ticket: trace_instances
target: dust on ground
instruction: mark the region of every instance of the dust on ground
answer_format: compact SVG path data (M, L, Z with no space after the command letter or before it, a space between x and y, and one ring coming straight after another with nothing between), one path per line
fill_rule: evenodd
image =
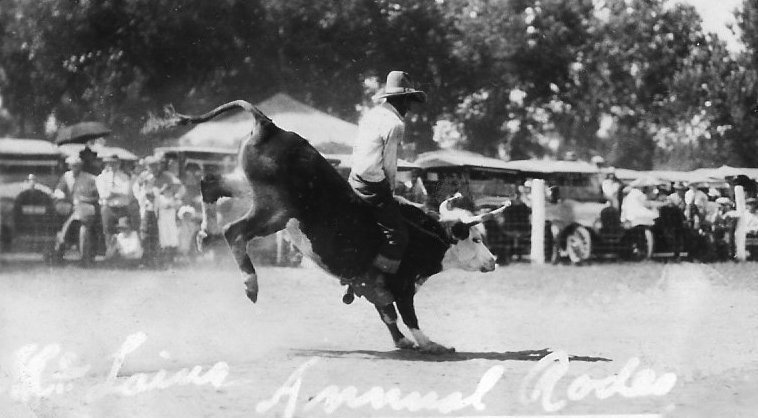
M415 416L547 414L662 414L668 416L753 416L758 405L758 274L753 263L715 265L642 263L638 264L598 264L584 267L512 265L490 273L445 272L429 280L415 299L421 327L435 342L456 347L457 353L438 357L395 349L374 308L361 299L350 305L342 305L339 282L319 270L307 268L259 268L260 292L257 305L246 299L239 275L231 265L200 265L168 271L50 268L29 264L4 266L0 272L0 416L43 417L145 417L368 416L411 417ZM227 371L219 384L172 384L138 393L106 392L93 396L93 390L103 386L113 368L114 355L131 336L133 347L118 370L117 386L125 388L138 378L170 377L199 365L202 374L216 367ZM578 379L621 379L628 388L652 375L652 380L675 376L676 382L666 394L634 397L600 390L569 399ZM351 405L307 402L334 385L337 393L386 399L396 395L398 411L388 404ZM542 357L560 351L572 358L553 385L538 384ZM477 403L441 411L442 402L427 402L428 409L413 410L433 398L469 398L485 376L496 377ZM554 388L545 401L534 388ZM632 366L634 374L625 380L619 374ZM34 396L44 389L52 389L46 396Z

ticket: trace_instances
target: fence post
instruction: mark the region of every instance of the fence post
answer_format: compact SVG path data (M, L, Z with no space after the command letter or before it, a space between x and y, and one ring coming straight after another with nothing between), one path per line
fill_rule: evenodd
M531 202L532 206L531 225L531 240L530 259L532 263L540 265L545 264L545 253L544 249L545 243L545 223L546 213L545 182L541 179L533 179L531 185Z
M734 188L736 209L738 216L735 231L735 258L739 261L744 261L747 259L746 240L746 222L745 218L746 210L746 200L743 186L738 185Z

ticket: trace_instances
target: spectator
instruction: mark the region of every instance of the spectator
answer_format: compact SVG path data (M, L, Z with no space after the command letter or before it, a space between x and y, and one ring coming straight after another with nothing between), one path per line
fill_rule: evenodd
M655 211L650 208L650 204L647 195L649 191L647 186L636 186L631 188L621 205L621 218L622 222L629 222L632 226L645 225L653 225L658 215Z
M744 215L745 221L745 229L747 233L754 234L758 233L758 199L752 197L746 199L746 211Z
M117 233L116 225L119 219L123 217L129 217L133 220L136 214L132 213L131 206L133 199L131 180L130 176L121 169L121 161L117 155L112 155L104 158L105 167L101 173L96 177L96 184L100 199L100 207L103 229L105 235L106 253L109 249L108 246L113 241L112 236ZM132 223L136 225L136 220Z
M158 267L159 262L158 227L155 204L155 187L156 179L160 174L160 160L154 156L149 156L144 158L143 165L148 168L140 174L133 184L133 193L138 202L140 209L140 235L142 242L142 246L144 250L143 263L149 267Z
M687 189L682 182L675 182L672 187L674 192L670 194L667 198L667 203L676 207L680 209L684 213L686 209L685 197L686 189Z
M106 258L111 259L115 258L125 260L140 260L143 256L143 250L139 236L136 231L132 229L128 217L122 217L118 220L117 227L117 233L111 237L111 242L106 253Z
M184 177L182 178L182 182L185 188L186 192L184 196L183 203L191 206L197 210L201 207L201 192L200 183L202 175L202 171L199 165L195 163L189 163L185 165L184 173Z
M158 241L161 248L160 254L163 263L173 263L177 252L178 242L177 211L186 193L186 189L175 174L170 171L160 169L153 173L154 179L155 211L157 219L158 233ZM168 162L164 166L169 167Z
M73 211L62 227L56 238L55 253L57 258L62 259L66 246L66 238L70 234L69 229L75 225L79 225L78 242L84 266L90 264L94 259L94 240L92 235L95 217L98 212L98 202L99 198L97 189L95 176L83 170L83 161L75 154L67 159L70 170L63 174L54 192L54 198L69 200L73 205Z
M696 184L690 183L684 196L685 208L685 216L689 219L698 214L703 215L706 213L706 208L708 200L707 194L697 188Z
M163 157L164 171L170 173L174 176L178 178L180 177L180 167L179 162L177 157L173 155L167 155Z
M178 248L179 252L183 257L188 258L195 253L193 250L193 246L195 241L195 237L199 229L199 223L197 219L197 213L192 206L185 205L180 208L177 214L179 220L178 235Z
M607 174L606 179L602 181L601 187L604 198L611 204L611 206L617 209L620 209L621 203L621 192L623 185L621 181L617 178L614 171L612 171Z

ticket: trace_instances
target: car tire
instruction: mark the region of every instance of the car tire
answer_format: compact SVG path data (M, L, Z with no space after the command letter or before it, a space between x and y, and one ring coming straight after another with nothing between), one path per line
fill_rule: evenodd
M592 251L592 240L590 232L584 226L576 226L566 237L566 251L572 264L576 265L586 261L590 258Z

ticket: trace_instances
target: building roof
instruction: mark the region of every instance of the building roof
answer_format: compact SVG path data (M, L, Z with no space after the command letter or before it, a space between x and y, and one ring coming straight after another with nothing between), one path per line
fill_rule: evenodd
M352 168L352 154L336 154L324 153L323 156L328 160L336 161L337 159L339 162L339 166L343 168ZM398 158L397 165L398 170L410 170L422 168L418 164L414 163Z
M546 160L514 160L505 163L506 167L510 169L524 172L541 173L600 173L597 166L584 161L568 161Z
M92 151L96 152L98 157L102 158L108 156L117 155L122 160L127 160L134 161L138 159L136 155L129 151L123 148L98 145L91 146ZM59 146L60 150L67 156L76 155L85 148L85 144L76 144L68 143Z
M56 145L51 142L45 140L37 139L11 138L0 138L0 154L5 155L16 155L20 156L41 155L47 155L52 156L61 155L61 152Z
M415 161L418 166L426 169L430 168L451 167L467 167L480 168L493 170L514 171L505 161L494 158L487 157L470 151L454 150L439 150L420 154Z
M285 93L279 93L257 104L256 107L273 120L276 125L283 129L294 132L306 139L315 147L323 152L338 153L348 153L352 151L353 140L357 136L358 126L328 114L298 101ZM246 112L236 112L224 118L218 118L198 125L179 138L178 144L186 146L203 146L237 150L240 142L251 130L252 115Z

